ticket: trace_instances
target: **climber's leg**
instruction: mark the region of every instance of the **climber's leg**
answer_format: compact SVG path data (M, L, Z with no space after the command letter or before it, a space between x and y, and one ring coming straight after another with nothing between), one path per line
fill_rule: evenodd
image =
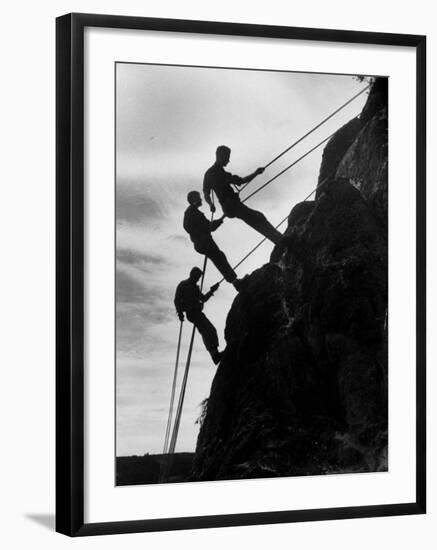
M202 311L190 319L196 327L202 337L205 347L210 354L214 361L217 357L219 344L217 332L214 326L205 315Z
M211 237L207 241L200 243L195 243L195 250L200 253L207 256L212 262L227 282L231 283L235 281L237 277L235 272L230 265L224 253L220 250L215 242Z
M275 244L277 244L283 235L278 230L274 228L262 213L249 208L239 201L233 201L232 204L227 205L224 207L224 211L227 216L231 218L235 217L242 220Z
M220 250L215 242L211 238L211 241L207 251L207 256L212 262L218 270L222 275L226 281L232 283L237 277L235 272L229 263L224 253Z

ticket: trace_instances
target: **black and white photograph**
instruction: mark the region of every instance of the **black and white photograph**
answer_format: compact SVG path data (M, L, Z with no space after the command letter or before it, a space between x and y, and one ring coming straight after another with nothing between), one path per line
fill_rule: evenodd
M388 96L389 78L374 75L317 73L119 62L115 63L115 368L116 486L287 477L379 473L389 472L388 387Z
M431 2L417 0L412 9L403 9L398 2L373 0L357 5L345 0L301 2L222 0L218 2L162 0L158 2L78 0L39 3L10 1L3 12L2 161L2 443L2 542L5 549L84 550L152 549L165 550L265 550L272 546L308 550L374 550L387 545L396 550L433 550L437 536L437 478L428 472L437 459L437 431L431 428L437 413L437 337L437 284L436 167L437 127L432 117L437 89L437 29Z

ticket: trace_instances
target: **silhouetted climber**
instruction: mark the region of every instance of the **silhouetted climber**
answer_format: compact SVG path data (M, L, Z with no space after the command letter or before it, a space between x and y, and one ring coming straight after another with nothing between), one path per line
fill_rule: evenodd
M238 186L242 185L251 181L258 175L264 173L264 168L259 168L251 174L243 178L225 171L224 168L229 162L231 150L228 146L220 145L216 151L216 161L206 172L204 177L203 188L205 200L209 205L212 212L216 211L211 198L211 191L215 192L220 202L224 215L230 218L238 218L244 221L268 239L277 244L282 236L268 221L262 213L249 208L241 202L237 193L232 189L231 184Z
M217 364L220 362L221 354L218 350L219 343L216 329L203 312L203 303L207 301L214 293L220 285L217 283L211 287L208 293L202 294L197 284L202 275L201 269L197 267L192 268L188 279L181 281L177 287L174 300L175 307L180 321L184 321L184 313L186 313L187 319L194 324L201 335L206 348L210 354L214 363Z
M210 233L214 231L223 223L223 218L213 221L209 221L199 209L202 204L202 200L199 192L193 190L187 194L187 199L190 206L185 211L183 224L184 228L190 236L196 251L203 255L206 255L214 264L226 281L232 283L237 290L239 290L241 281L237 277L236 273L230 265L224 253L218 247Z

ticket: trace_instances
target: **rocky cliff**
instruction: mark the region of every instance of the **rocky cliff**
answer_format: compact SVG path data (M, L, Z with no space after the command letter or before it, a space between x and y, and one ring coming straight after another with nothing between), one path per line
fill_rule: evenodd
M192 474L192 480L234 479L387 470L387 432L387 80L379 79L374 84L361 115L340 129L327 145L323 157L316 200L297 204L291 211L284 237L273 251L270 262L253 272L232 304L226 323L226 350L216 373L198 439Z

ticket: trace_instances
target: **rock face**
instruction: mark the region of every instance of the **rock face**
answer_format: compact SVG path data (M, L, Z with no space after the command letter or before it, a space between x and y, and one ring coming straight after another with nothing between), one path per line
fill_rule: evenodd
M375 83L372 92L360 118L363 125L352 144L337 166L336 177L348 178L352 184L359 190L362 195L371 205L375 213L383 224L387 225L388 189L388 140L387 79L378 79Z
M214 379L198 439L192 474L192 480L234 479L387 470L387 173L387 95L382 82L376 81L360 118L352 121L328 142L320 173L335 175L319 189L316 201L297 204L291 211L284 237L274 250L270 262L252 273L233 303L228 315L225 333L227 347Z
M362 126L360 118L356 117L341 127L329 141L325 147L323 152L321 165L318 180L320 186L328 178L330 178L335 175L336 169L356 137Z

